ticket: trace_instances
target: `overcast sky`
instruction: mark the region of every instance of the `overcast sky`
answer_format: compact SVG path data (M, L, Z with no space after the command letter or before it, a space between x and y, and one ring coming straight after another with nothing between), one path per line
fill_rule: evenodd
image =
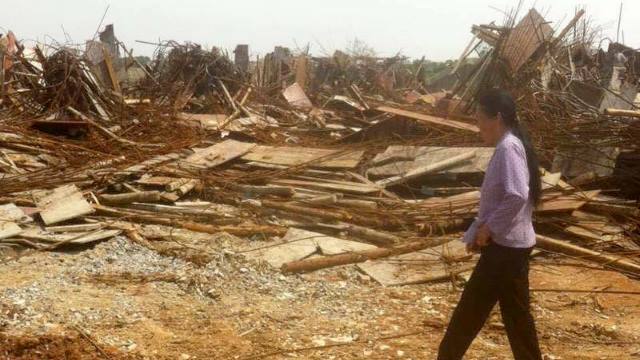
M356 37L373 47L382 57L399 53L413 57L425 56L434 60L457 58L470 38L470 25L493 22L501 23L505 16L500 11L517 6L518 0L326 0L315 1L295 0L237 0L233 1L199 0L169 1L165 0L20 0L5 3L0 14L0 33L12 29L19 38L50 42L52 38L62 43L67 37L78 44L92 38L105 11L109 7L103 24L114 23L116 35L138 54L150 55L154 50L153 46L136 43L135 40L188 40L208 46L214 45L232 50L239 43L249 43L251 55L267 53L277 44L295 48L309 44L313 54L331 53L335 49L343 48ZM586 8L588 16L604 28L604 35L615 39L620 2L605 0L539 0L524 2L524 9L534 6L556 27L569 21L578 6ZM622 27L627 45L640 49L640 22L636 20L640 10L640 0L625 0L623 4Z

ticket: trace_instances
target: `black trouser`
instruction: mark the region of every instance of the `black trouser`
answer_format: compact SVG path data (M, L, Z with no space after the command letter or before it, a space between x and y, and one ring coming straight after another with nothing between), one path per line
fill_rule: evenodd
M539 360L541 356L534 321L529 308L529 284L528 280L529 264L529 256L532 249L520 249L501 246L493 243L481 250L481 256L464 290L439 348L438 360L446 360L461 359L485 322L496 302L499 301L501 313L513 354L516 360L532 359Z

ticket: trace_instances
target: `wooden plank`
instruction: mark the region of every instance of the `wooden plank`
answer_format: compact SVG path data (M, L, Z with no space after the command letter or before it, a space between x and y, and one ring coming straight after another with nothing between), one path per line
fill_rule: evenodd
M244 197L255 197L265 195L272 195L286 197L290 197L294 196L295 192L293 188L289 187L275 186L265 186L243 185L237 185L232 187L235 189L242 192Z
M260 116L254 115L238 118L229 119L229 116L224 114L205 114L179 113L177 117L180 120L190 126L198 127L209 130L219 130L223 128L229 131L234 131L241 132L246 129L259 128L264 128L270 126L277 126L278 122L273 118L269 116Z
M594 199L600 192L600 190L594 190L590 191L578 192L569 195L565 195L558 193L544 194L541 202L537 209L538 212L557 211L572 211L578 209L588 202Z
M164 187L175 181L179 180L179 178L163 176L151 176L147 177L142 177L138 180L136 182L137 184L149 186L155 186Z
M72 225L58 226L45 227L45 231L52 233L56 233L79 232L84 232L101 229L101 228L105 227L105 224L97 222L99 223L92 223Z
M595 226L592 224L579 223L579 225L572 225L565 228L564 231L571 234L593 242L613 242L632 251L636 251L640 250L640 247L632 241L625 241L624 230L619 227L608 225Z
M276 185L298 187L308 187L308 188L343 192L343 193L366 194L374 193L380 191L380 188L376 186L371 186L360 183L351 183L345 182L341 184L329 182L318 182L302 180L284 179L279 179L271 182L271 184Z
M183 149L181 151L169 154L159 155L135 165L129 167L120 172L115 173L118 174L126 174L137 173L142 172L152 167L158 166L166 162L176 160L191 154L191 151ZM187 155L186 153L190 153Z
M222 164L246 154L251 150L256 147L256 144L242 142L231 139L228 139L206 148L198 150L194 149L195 153L189 156L184 160L179 162L179 166L195 169L209 169Z
M453 120L443 118L431 115L423 114L395 108L385 106L382 106L375 108L379 111L400 116L406 117L428 123L433 124L441 125L473 132L478 133L479 131L478 127L464 122Z
M72 184L59 187L51 191L46 192L39 195L33 195L39 199L34 199L37 207L41 209L40 215L45 225L49 225L92 213L93 209L76 186Z
M353 172L347 172L347 176L348 175L353 179L357 180L365 184L373 186L377 186L374 182L363 176L357 173ZM378 186L379 189L382 194L392 199L400 201L404 201L403 199L396 194L379 187Z
M475 149L435 163L432 163L415 168L404 174L381 180L376 182L377 186L386 187L402 183L415 178L431 173L437 172L457 165L463 162L473 159L475 156Z
M297 273L308 272L330 267L351 264L361 263L366 261L415 252L443 244L450 241L450 238L433 238L420 241L412 242L391 248L377 248L369 250L357 251L319 258L313 258L289 262L282 265L280 270L284 273Z
M295 166L310 163L309 165L313 167L326 168L341 168L350 169L356 167L365 152L360 150L354 151L344 151L314 148L294 147L281 147L263 146L259 145L242 157L243 160L278 165Z
M112 87L114 91L120 94L121 90L119 83L118 78L113 66L111 56L107 48L103 46L102 48L104 59L104 65L106 69L111 82Z
M67 244L86 244L110 238L118 235L123 231L119 230L111 230L101 229L94 231L81 233L64 233L52 234L38 228L31 228L23 231L20 235L20 237L32 240L35 240L52 243L56 246Z
M472 150L476 152L476 156L468 162L451 168L438 171L438 173L455 173L455 174L484 172L486 169L495 149L491 147L451 147L429 146L411 146L391 145L384 152L377 155L372 161L378 165L367 170L367 175L388 177L399 175L410 171L421 166L442 161Z
M229 217L233 215L239 215L237 209L228 205L211 203L211 205L203 209L199 208L165 205L150 203L134 203L128 206L130 208L153 212L164 214L193 215L200 216L223 217Z

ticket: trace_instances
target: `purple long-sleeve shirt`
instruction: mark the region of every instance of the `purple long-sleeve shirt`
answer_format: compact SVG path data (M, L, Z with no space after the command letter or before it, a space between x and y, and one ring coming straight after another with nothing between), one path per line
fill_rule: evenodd
M525 150L521 140L508 131L500 140L488 165L482 185L478 217L466 232L463 241L468 244L474 240L477 227L485 223L490 230L492 241L500 245L518 248L529 248L535 245L535 234L532 223L533 206L529 198L529 175Z

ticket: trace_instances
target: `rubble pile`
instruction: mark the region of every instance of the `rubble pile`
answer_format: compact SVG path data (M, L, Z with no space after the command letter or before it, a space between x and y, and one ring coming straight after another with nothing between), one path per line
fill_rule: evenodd
M621 44L611 43L606 52L585 38L577 38L582 11L558 33L533 9L518 20L515 13L502 25L473 26L474 38L457 63L462 64L483 43L487 48L469 70L458 73L460 65L450 70L457 80L452 88L430 93L422 73L422 62L409 62L401 56L389 58L361 57L340 52L322 59L281 49L253 62L242 45L237 48L234 62L218 48L208 50L196 44L162 43L150 64L140 64L113 36L90 42L83 53L66 47L53 50L49 56L39 47L28 53L10 32L0 49L3 59L0 98L0 201L0 248L50 250L82 246L122 235L153 250L155 246L148 236L148 225L159 225L209 234L224 232L247 239L247 257L266 262L288 274L352 264L384 286L446 280L470 269L474 259L455 241L477 213L480 183L494 149L481 147L472 116L477 95L486 88L505 87L517 95L521 119L526 123L543 158L543 197L535 216L540 251L580 258L636 277L640 275L640 253L637 157L640 113L634 104L638 83L638 52ZM123 87L132 66L144 74L134 86ZM420 251L446 245L452 249L446 257ZM119 58L119 46L129 57ZM395 262L378 262L389 257Z

